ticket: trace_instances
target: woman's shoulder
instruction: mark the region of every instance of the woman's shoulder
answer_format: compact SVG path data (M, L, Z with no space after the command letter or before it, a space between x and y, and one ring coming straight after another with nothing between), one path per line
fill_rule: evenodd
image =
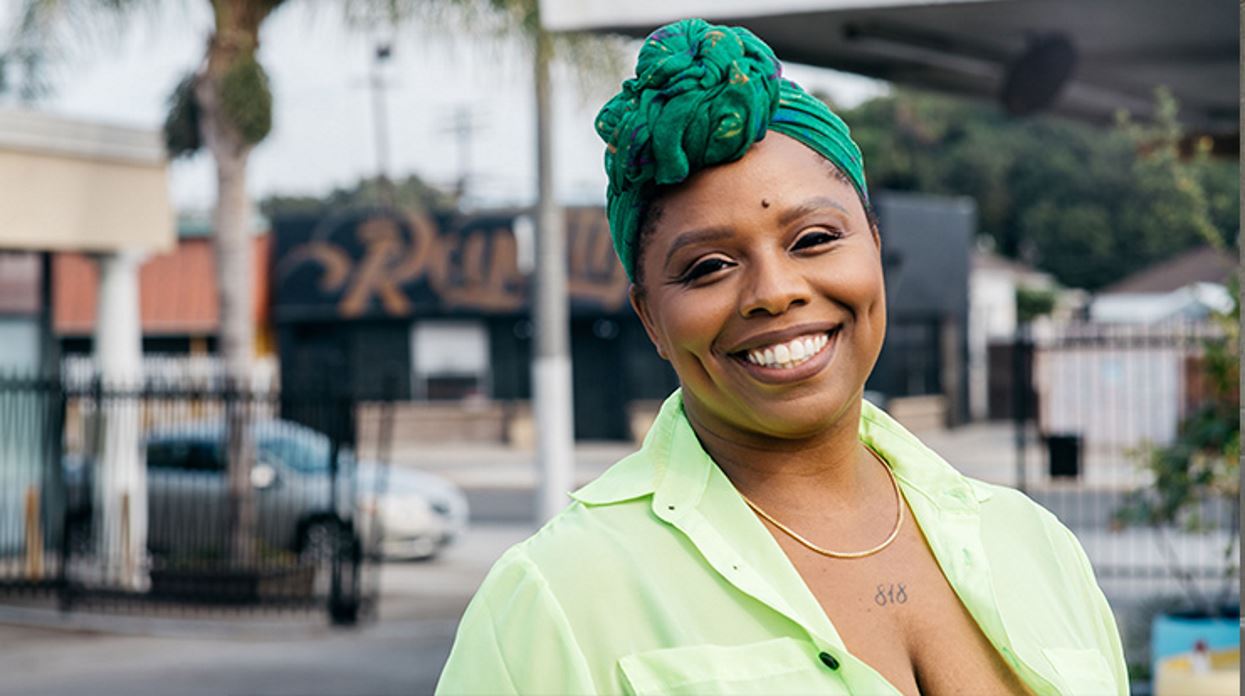
M980 505L980 523L982 540L991 548L1022 565L1027 561L1042 564L1046 567L1079 575L1090 565L1082 543L1071 529L1052 512L1023 492L1011 487L968 479L972 486L983 493Z
M1067 531L1067 527L1049 510L1026 493L1011 486L987 482L967 476L964 478L978 495L981 505L982 515L989 518L1004 518L1020 523L1026 523L1037 526L1044 530L1062 533Z

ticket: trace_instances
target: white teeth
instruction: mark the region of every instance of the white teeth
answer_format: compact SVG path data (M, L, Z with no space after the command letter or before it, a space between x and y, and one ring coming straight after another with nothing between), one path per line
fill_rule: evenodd
M747 360L759 366L789 368L804 362L821 351L829 343L829 337L823 333L815 336L802 337L794 339L786 343L774 345L763 350L757 349L748 351L746 355Z
M779 363L785 363L789 361L791 356L790 350L786 344L779 344L773 348L776 361Z

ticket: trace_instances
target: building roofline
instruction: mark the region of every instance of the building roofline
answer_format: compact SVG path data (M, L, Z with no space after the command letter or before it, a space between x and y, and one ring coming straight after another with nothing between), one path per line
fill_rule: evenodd
M0 149L64 156L70 158L150 165L159 165L168 160L160 130L139 128L76 119L30 110L7 108L0 108Z

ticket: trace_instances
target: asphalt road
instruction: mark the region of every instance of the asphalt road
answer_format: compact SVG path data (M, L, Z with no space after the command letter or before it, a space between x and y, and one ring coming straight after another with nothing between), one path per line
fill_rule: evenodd
M430 694L451 647L459 616L493 561L509 546L532 532L526 525L477 525L441 558L430 562L389 564L383 569L380 617L375 622L353 629L330 629L319 616L261 620L248 619L201 621L152 617L72 615L64 617L54 611L0 607L0 694L39 696L221 695L254 696L357 696Z
M27 696L73 694L123 695L160 694L192 696L201 694L326 695L430 694L453 639L453 620L388 622L360 630L299 638L259 639L119 636L48 629L0 629L4 655L0 660L0 693Z

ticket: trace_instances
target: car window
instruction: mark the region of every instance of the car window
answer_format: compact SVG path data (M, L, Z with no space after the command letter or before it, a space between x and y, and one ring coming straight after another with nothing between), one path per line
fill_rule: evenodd
M278 430L272 430L259 434L257 445L262 455L276 459L286 466L302 473L327 473L328 469L329 450L327 438L320 434L312 431L290 428L282 428Z
M219 444L213 442L178 440L150 442L147 447L147 465L149 469L174 470L210 473L223 473L225 468Z

